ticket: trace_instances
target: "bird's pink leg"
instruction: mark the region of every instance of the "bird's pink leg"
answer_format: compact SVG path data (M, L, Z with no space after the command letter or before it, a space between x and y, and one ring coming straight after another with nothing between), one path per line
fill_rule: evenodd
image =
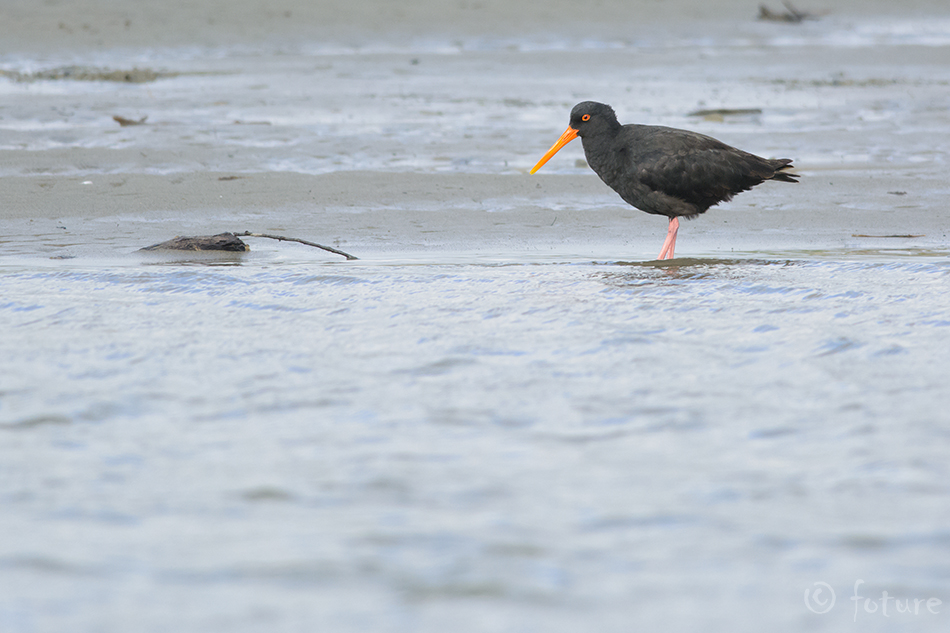
M679 224L678 217L672 217L669 222L668 233L662 247L660 253L657 258L658 260L671 259L674 257L674 251Z

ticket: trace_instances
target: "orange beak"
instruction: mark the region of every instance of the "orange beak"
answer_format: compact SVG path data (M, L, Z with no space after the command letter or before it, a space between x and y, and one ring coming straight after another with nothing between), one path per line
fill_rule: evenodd
M572 140L577 137L578 133L576 129L569 127L561 136L557 141L529 172L531 174L535 173L563 147Z

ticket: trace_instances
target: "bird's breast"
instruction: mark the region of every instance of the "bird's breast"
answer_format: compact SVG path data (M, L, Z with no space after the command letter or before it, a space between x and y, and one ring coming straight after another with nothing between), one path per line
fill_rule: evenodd
M628 148L622 145L616 145L603 138L588 139L584 138L583 142L587 163L596 174L608 185L617 190L624 180L635 177L635 167L631 163Z

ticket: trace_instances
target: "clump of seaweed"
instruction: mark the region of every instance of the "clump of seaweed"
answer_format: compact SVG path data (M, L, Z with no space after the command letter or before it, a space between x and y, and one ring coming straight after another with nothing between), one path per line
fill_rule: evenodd
M150 69L133 68L128 70L115 70L82 66L65 66L61 67L29 73L24 73L14 70L0 70L0 76L9 78L18 82L27 82L51 80L100 81L107 81L123 83L147 83L163 78L175 77L179 73L157 71Z

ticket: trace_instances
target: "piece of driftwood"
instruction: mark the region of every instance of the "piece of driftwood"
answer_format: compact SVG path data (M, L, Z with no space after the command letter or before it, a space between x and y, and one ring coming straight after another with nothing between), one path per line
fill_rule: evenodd
M786 8L788 12L774 12L769 9L763 4L760 5L758 19L762 20L791 23L800 23L805 20L814 19L818 19L818 15L798 10L793 6L789 0L783 0L783 4Z
M298 238L267 234L246 232L235 233L227 232L211 236L178 236L170 240L140 249L142 251L160 251L164 250L185 251L220 251L241 252L250 250L249 246L238 237L254 237L274 239L280 241L291 241L317 248L343 256L348 260L357 260L357 257L337 249Z
M211 236L179 236L167 241L139 249L143 251L159 251L163 250L186 251L219 251L242 252L250 250L247 244L236 237L233 233L227 232Z
M239 236L267 238L282 241L290 241L299 243L331 252L343 256L348 260L359 260L357 257L335 248L319 244L302 239L269 234L253 233L246 231L242 233L235 233Z
M122 126L130 126L141 125L145 124L147 119L147 115L138 120L130 119L123 117L119 115L114 115L112 118Z

